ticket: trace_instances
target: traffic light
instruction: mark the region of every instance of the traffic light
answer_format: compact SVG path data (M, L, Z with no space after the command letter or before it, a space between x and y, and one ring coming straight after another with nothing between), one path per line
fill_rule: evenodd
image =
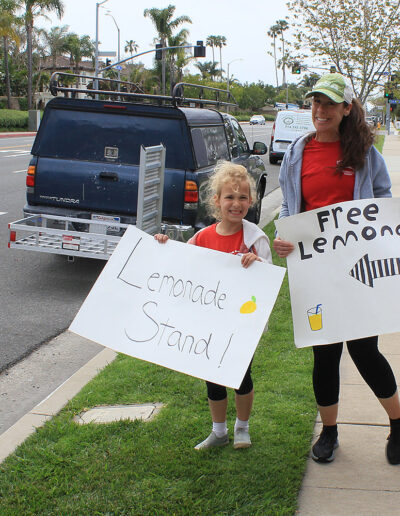
M330 66L330 73L336 73L336 67L334 66Z
M301 67L300 63L297 62L292 65L292 69L291 73L294 74L300 74L301 72Z
M156 49L161 49L163 47L162 44L156 44L156 48L155 57L156 60L162 60L162 50L158 50Z
M107 57L105 64L106 68L107 67L111 65L111 60L108 58Z
M197 43L195 47L194 48L194 56L195 58L200 57L205 57L206 55L206 48L203 44L203 41L197 41Z

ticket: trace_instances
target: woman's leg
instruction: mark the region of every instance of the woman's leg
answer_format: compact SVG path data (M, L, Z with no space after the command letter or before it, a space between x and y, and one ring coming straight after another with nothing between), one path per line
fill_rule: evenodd
M386 450L387 458L391 464L400 464L400 402L395 378L392 370L387 360L380 352L378 348L378 336L371 337L349 341L347 344L349 352L358 370L363 378L372 390L387 413L390 421L390 433Z
M319 438L312 448L311 457L318 462L330 462L334 460L334 452L338 445L337 434L337 420L340 382L339 367L343 346L342 342L334 344L317 346L313 347L314 358L313 381L314 391L323 426L323 428Z

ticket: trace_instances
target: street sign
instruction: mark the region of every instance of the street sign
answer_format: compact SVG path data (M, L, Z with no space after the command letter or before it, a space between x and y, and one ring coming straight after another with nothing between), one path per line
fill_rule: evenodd
M101 51L103 52L98 52L98 56L101 57L116 57L116 51Z
M121 65L117 65L113 67L116 68L114 69L121 71L122 70L122 66Z
M389 100L389 103L392 104L400 104L400 99L393 99Z

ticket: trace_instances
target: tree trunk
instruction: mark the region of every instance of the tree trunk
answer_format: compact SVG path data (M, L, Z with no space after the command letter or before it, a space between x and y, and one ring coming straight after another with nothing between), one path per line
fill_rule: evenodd
M278 74L277 66L276 51L276 40L275 33L273 37L274 39L274 61L275 67L276 81L276 85L277 89L279 87Z
M4 61L4 68L6 87L7 105L8 109L12 109L11 104L11 87L9 70L8 61L8 40L6 36L3 36Z
M223 78L222 61L222 46L219 47L220 57L220 71L221 75L220 79L222 83Z

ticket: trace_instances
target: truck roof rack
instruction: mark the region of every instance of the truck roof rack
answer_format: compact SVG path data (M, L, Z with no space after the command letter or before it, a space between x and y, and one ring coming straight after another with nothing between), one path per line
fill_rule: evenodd
M116 79L106 78L75 74L63 72L54 72L50 79L50 92L55 97L61 91L66 97L70 95L74 98L78 92L90 97L100 95L107 97L107 100L134 102L143 101L150 104L172 104L173 106L194 105L201 108L210 106L223 107L237 107L238 104L230 91L201 85L181 82L175 85L171 96L163 95L146 94L137 84ZM105 83L108 89L78 88L62 84L70 83L72 78L83 78L88 79L99 84ZM185 87L195 88L198 92L198 96L193 98L184 96L184 91ZM205 92L209 92L214 98L205 98ZM117 91L113 90L113 86L119 89Z

